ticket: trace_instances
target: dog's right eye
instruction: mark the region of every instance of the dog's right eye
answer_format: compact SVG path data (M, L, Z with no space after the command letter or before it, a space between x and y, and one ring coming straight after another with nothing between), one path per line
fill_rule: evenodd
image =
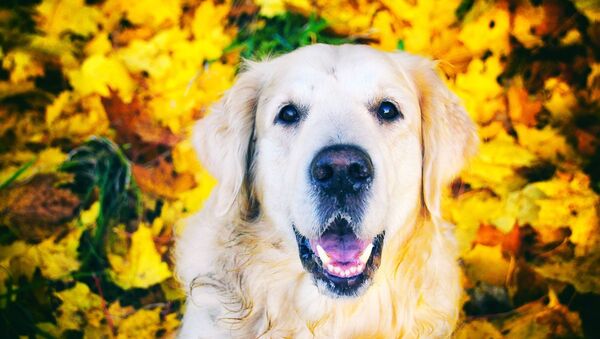
M300 112L299 112L297 107L291 104L289 104L281 108L276 118L276 122L282 123L288 125L294 124L300 120Z

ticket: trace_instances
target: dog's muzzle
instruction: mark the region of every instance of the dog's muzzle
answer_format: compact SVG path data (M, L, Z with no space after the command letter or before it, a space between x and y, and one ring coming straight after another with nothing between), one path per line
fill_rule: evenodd
M305 269L313 275L318 284L324 285L328 291L337 296L354 296L359 295L379 265L384 235L383 233L372 239L359 238L356 231L360 224L374 175L374 167L368 154L358 146L341 144L325 147L316 154L309 167L309 175L314 194L317 212L322 226L318 237L309 239L300 233L294 228L302 262Z

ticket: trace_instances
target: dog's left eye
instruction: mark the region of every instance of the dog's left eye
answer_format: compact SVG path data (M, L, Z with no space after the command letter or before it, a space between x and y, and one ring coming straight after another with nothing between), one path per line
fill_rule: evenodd
M388 101L384 101L382 102L381 102L377 110L377 114L380 119L386 121L390 121L394 120L398 118L403 118L403 115L394 104Z
M279 122L288 125L294 124L300 120L300 114L297 107L291 104L289 104L280 109L280 110L276 118L276 122Z

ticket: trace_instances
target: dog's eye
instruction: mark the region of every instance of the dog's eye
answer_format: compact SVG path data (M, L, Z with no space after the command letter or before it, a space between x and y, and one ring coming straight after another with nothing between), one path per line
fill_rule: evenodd
M276 122L280 122L284 124L290 125L295 123L299 121L300 119L300 114L298 110L294 105L290 104L289 104L280 109L280 110L277 116L276 121Z
M388 101L384 101L382 102L381 102L377 110L377 114L379 118L385 121L390 121L394 120L398 118L403 118L402 114L394 104Z

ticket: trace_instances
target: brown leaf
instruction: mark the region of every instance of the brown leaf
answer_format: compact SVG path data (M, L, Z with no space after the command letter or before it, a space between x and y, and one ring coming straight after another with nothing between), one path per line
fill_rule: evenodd
M134 97L131 103L124 103L116 93L112 93L111 97L102 99L103 104L112 127L117 131L120 139L125 142L130 143L138 142L155 145L173 146L181 139L171 132L168 128L161 126L153 120L143 105L138 97Z
M159 157L158 165L150 167L134 164L132 167L133 174L137 183L143 191L168 199L177 199L179 193L193 188L196 184L192 175L188 173L178 174L174 169L173 164Z
M577 313L569 311L567 307L559 304L555 305L547 305L540 301L536 301L525 305L517 309L506 317L497 319L493 321L501 330L505 338L574 338L583 337L581 322Z
M61 225L75 217L80 203L79 198L69 190L55 187L58 180L57 176L46 174L40 174L35 176L28 182L14 186L0 192L0 220L8 226L22 238L30 241L37 242L42 240L57 232Z
M129 146L125 151L129 159L135 163L144 163L155 159L171 149L175 144L181 140L181 137L172 133L169 129L161 125L152 118L139 97L135 96L130 104L122 101L118 95L112 93L110 97L102 99L103 104L111 125L117 131L117 142L120 144L128 144Z
M239 1L234 2L229 12L229 17L233 19L237 19L246 16L250 17L256 14L260 9L253 1L247 0Z
M588 156L592 156L596 151L597 145L598 147L598 142L597 137L590 133L586 131L581 129L577 129L574 134L577 141L577 148L583 155Z
M552 0L543 1L544 15L544 20L539 26L535 27L535 34L540 36L547 35L551 35L558 34L561 28L565 25L564 18L565 9L563 5L560 1Z
M600 262L600 249L597 249L585 256L577 257L573 256L573 245L569 242L564 242L550 252L545 253L532 261L531 265L537 273L548 279L558 280L573 285L577 291L584 293L591 292L596 294L600 294L600 265L597 264Z
M576 338L583 337L583 333L580 320L578 314L569 310L566 306L559 304L554 305L551 303L546 304L541 301L534 301L507 313L484 318L478 317L474 317L466 320L457 331L456 338Z

